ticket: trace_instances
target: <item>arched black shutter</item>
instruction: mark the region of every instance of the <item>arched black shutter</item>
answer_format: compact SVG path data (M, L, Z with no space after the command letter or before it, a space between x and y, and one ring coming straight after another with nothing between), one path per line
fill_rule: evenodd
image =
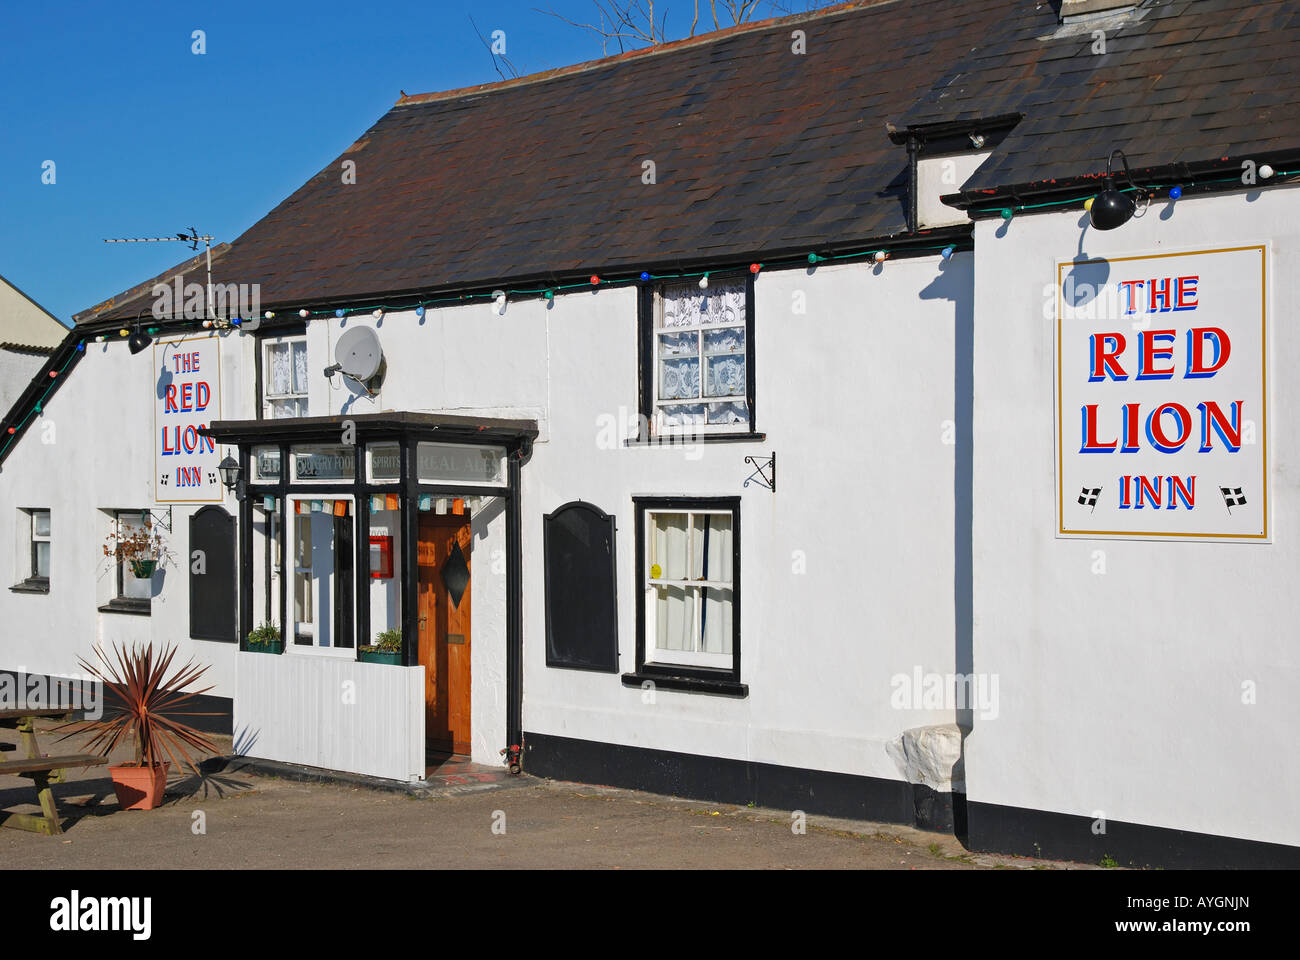
M571 502L544 517L544 529L547 665L610 672L618 671L618 643L616 609L615 519L589 503Z
M190 634L191 638L231 642L238 642L237 572L236 529L235 519L219 506L205 506L190 517L190 548L188 556L190 592ZM196 556L196 551L202 551L201 558Z

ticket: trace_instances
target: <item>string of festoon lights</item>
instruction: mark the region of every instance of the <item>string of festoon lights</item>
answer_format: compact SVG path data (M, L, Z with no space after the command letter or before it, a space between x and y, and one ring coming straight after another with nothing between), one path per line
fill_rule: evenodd
M1154 184L1116 188L1117 193L1147 193L1154 197L1162 192L1169 200L1177 201L1183 196L1185 184ZM1017 212L1060 206L1078 205L1079 201L1078 197L1069 199L1030 204L1011 205L1000 209L999 214L1004 221L1011 221ZM1288 170L1275 170L1270 164L1260 164L1256 171L1260 181L1267 181L1295 176L1300 171ZM1196 185L1234 182L1241 179L1235 175L1228 177L1198 180ZM1083 200L1083 209L1091 214L1094 203L1099 195L1094 195Z
M358 306L297 310L297 317L304 319L332 317L339 319L368 314L378 320L390 313L414 310L415 316L422 321L429 307L490 299L499 314L503 314L510 297L540 297L549 303L564 291L617 287L663 281L695 280L700 290L708 290L713 274L736 275L741 267L706 271L658 273L643 270L635 274L606 277L594 273L586 280L542 286L501 289L433 298L397 305L380 303ZM57 385L56 380L85 351L88 342L102 343L126 339L135 352L147 345L149 338L163 331L157 323L143 328L137 320L117 330L117 336L103 333L80 340L61 368L48 372L52 383L23 419L7 425L0 457L16 439L14 435L35 417L41 415L45 401ZM765 269L781 269L806 264L814 268L821 263L850 260L865 260L879 267L892 257L889 248L871 248L846 253L822 255L811 251L805 257L750 263L748 272L755 276ZM168 321L171 329L197 328L223 330L241 329L252 319L235 316L228 319L200 318ZM945 262L958 251L956 242L937 245L907 245L903 248L907 253L937 251ZM275 320L276 311L264 311L263 320Z
M593 273L587 280L550 285L501 289L425 299L400 304L374 303L348 307L300 308L296 315L303 319L332 317L340 319L368 314L379 320L389 313L411 311L422 321L428 308L440 305L490 300L501 314L512 297L538 297L552 302L558 294L566 291L604 287L622 287L651 282L695 279L700 289L708 289L710 277L723 270L657 273L644 270L631 275L603 276ZM799 258L749 264L748 271L755 275L765 269L776 269L798 265L865 258L878 265L892 257L889 248L879 248L836 254L821 255L814 252ZM191 319L175 321L172 326L192 326L207 329L240 328L252 319L235 316L229 319ZM938 251L945 261L959 249L956 243L929 246L907 245L905 251ZM117 332L119 338L131 338L133 330L124 326ZM94 342L101 343L113 339L108 333L93 337ZM272 320L279 316L274 310L264 311L262 319ZM152 326L143 331L151 335L160 332L158 327Z

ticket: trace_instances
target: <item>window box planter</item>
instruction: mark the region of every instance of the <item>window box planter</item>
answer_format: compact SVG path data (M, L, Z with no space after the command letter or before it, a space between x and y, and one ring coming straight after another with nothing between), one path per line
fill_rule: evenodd
M388 651L369 649L363 647L358 650L360 662L401 665L402 655L400 651Z
M279 654L283 652L283 640L280 630L274 624L264 623L251 632L247 638L246 648L248 652Z

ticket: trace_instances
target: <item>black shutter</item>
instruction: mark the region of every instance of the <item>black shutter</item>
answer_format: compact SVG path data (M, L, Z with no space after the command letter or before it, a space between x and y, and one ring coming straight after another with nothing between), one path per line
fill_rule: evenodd
M616 609L615 519L589 503L571 502L544 517L544 529L547 665L610 672L618 671L618 643Z
M229 642L238 642L236 519L219 506L205 506L192 515L189 522L190 551L188 556L190 592L190 634L191 638ZM197 562L196 551L202 551L202 563Z

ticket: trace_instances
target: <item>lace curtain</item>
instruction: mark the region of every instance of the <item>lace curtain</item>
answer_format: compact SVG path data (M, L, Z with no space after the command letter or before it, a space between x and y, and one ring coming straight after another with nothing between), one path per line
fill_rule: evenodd
M741 424L748 423L747 390L745 282L717 283L703 291L694 283L669 287L664 290L658 345L659 355L658 400L698 401L694 403L661 404L659 408L662 424L669 426L700 424Z
M265 395L269 398L285 398L268 400L268 412L272 418L281 418L303 416L307 415L307 351L305 341L269 344L267 352Z

